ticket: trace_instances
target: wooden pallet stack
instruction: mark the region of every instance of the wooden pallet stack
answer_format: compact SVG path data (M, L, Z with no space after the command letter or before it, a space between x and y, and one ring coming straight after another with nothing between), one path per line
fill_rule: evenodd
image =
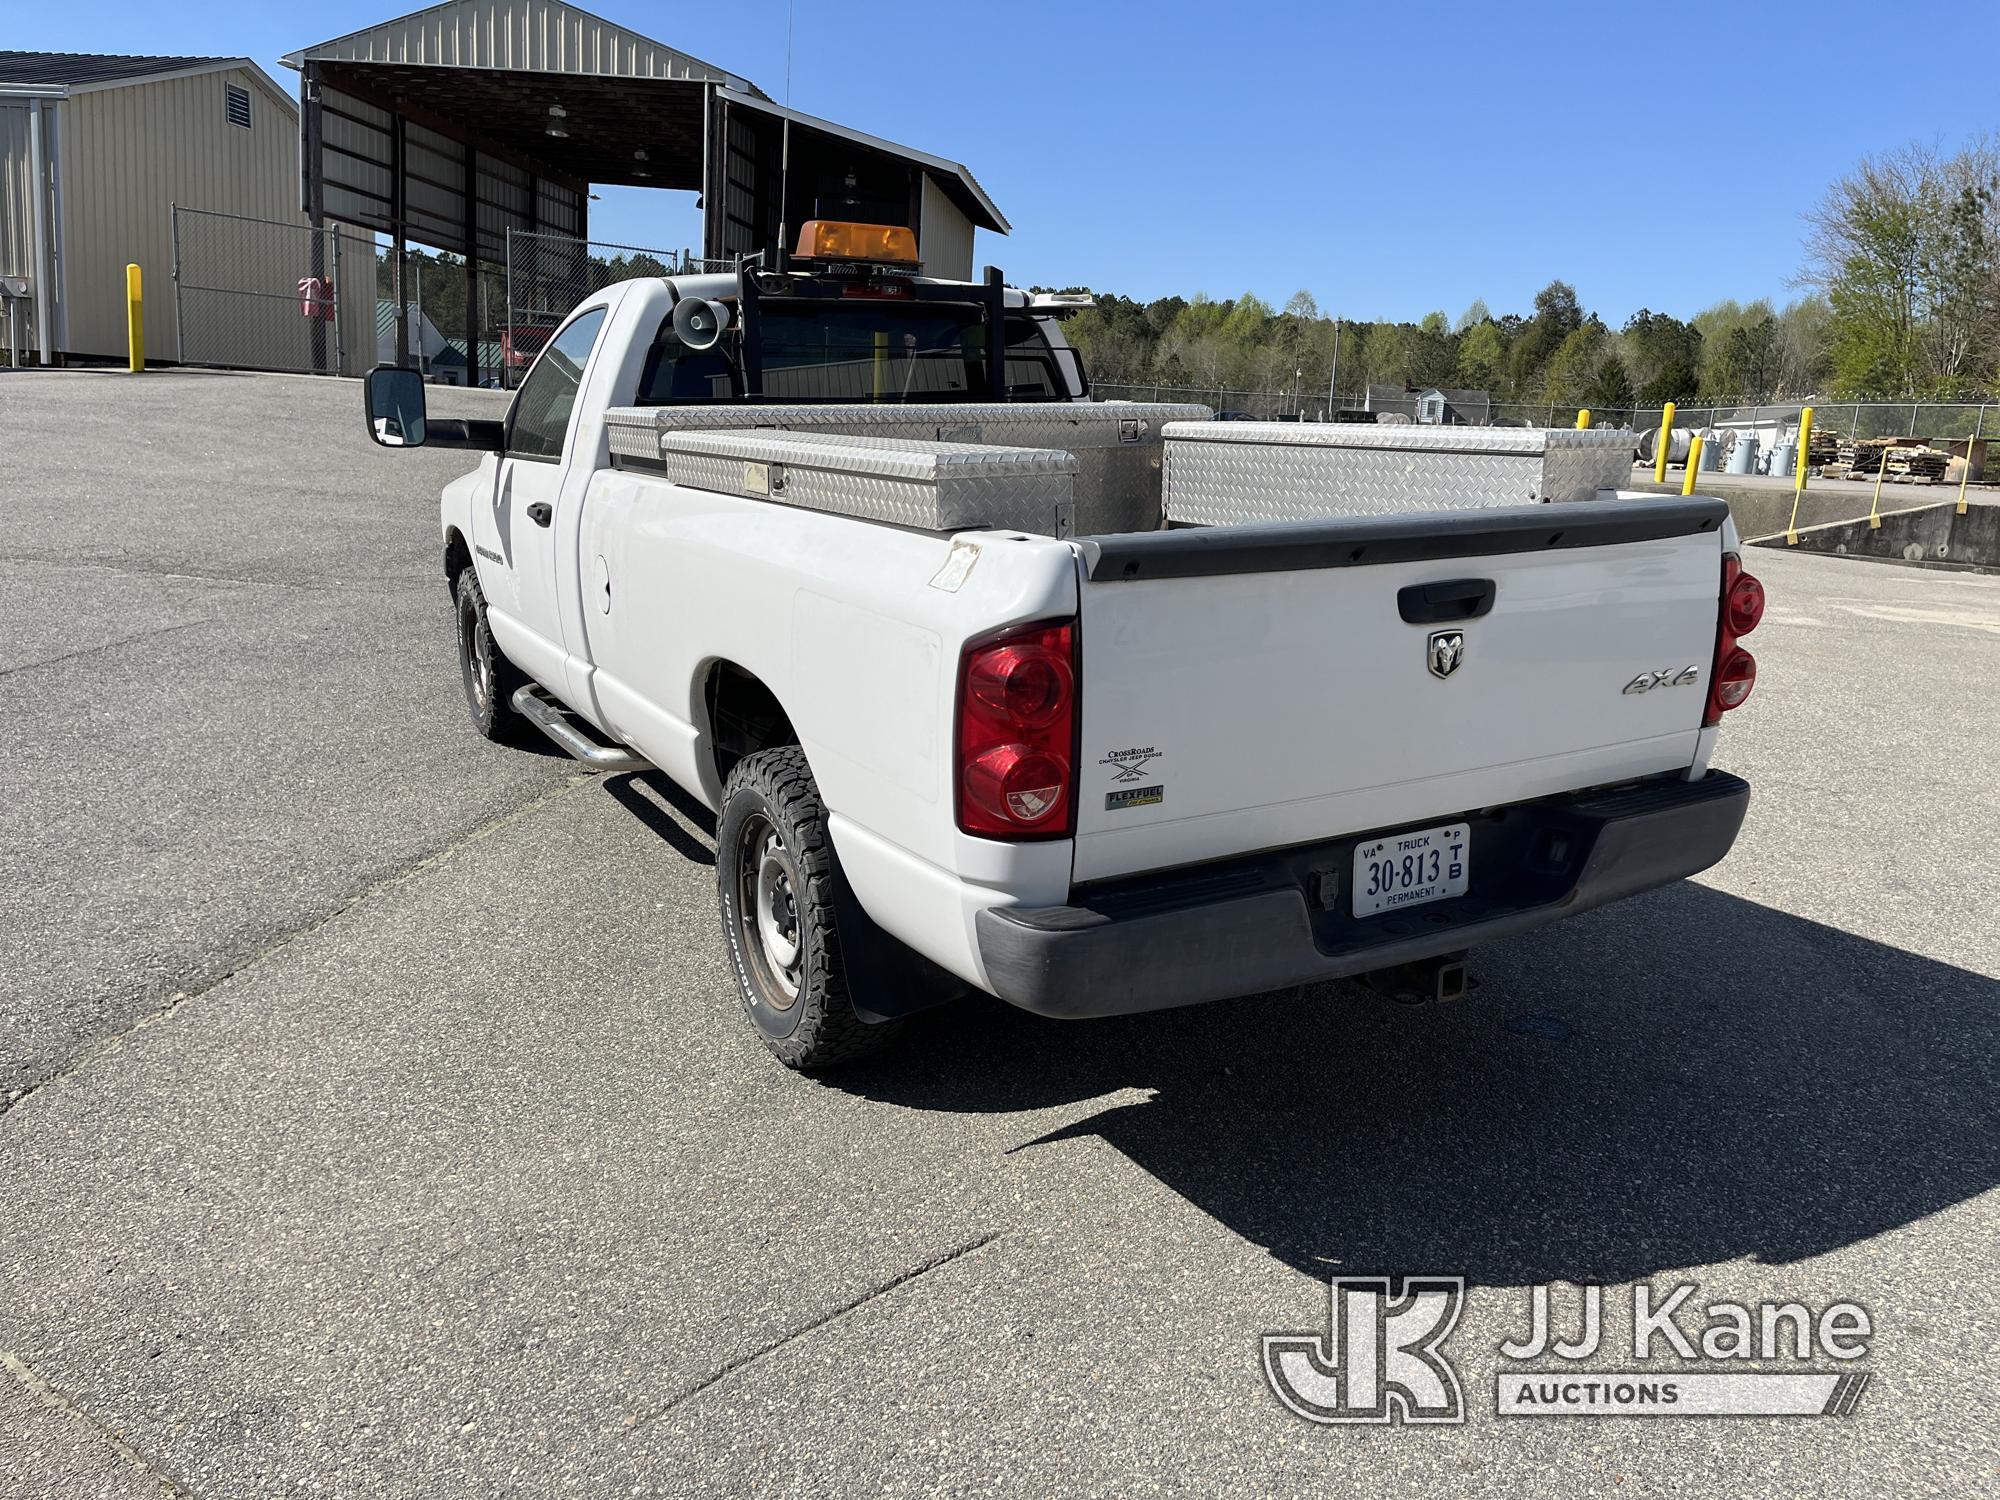
M1930 447L1924 440L1881 438L1854 443L1851 450L1844 450L1839 465L1843 477L1872 479L1879 471L1886 482L1909 483L1936 483L1944 480L1951 457L1944 451Z

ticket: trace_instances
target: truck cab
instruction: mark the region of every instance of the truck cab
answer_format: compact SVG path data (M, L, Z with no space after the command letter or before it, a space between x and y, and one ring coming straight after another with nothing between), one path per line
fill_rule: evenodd
M995 270L981 284L936 280L916 275L915 246L907 231L812 220L803 229L793 270L741 269L735 272L666 278L677 312L652 343L638 393L644 405L809 402L895 403L1087 400L1090 391L1080 358L1060 333L1059 314L1076 302L1007 288Z

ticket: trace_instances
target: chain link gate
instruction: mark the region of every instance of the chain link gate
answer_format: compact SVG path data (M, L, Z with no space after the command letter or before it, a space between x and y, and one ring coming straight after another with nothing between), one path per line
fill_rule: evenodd
M735 270L735 260L702 260L686 250L674 251L582 239L543 232L509 230L504 271L506 320L489 334L497 344L504 385L517 386L541 348L579 301L609 285L628 279Z
M372 292L372 247L367 239L332 226L320 228L175 205L171 209L176 361L180 364L305 373L355 373L373 363L372 299L360 319L346 304L361 286Z

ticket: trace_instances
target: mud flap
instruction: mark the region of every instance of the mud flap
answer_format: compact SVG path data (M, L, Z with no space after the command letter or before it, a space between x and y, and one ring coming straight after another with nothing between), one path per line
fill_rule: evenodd
M868 916L847 882L836 850L832 861L836 908L836 922L851 1003L861 1020L875 1025L921 1012L963 998L972 992L969 985L885 931Z

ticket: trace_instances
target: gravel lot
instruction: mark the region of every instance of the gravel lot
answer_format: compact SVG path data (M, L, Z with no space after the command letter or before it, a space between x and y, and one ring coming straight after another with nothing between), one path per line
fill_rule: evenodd
M1972 1494L2000 1476L1999 1381L2000 790L2000 579L1757 551L1773 607L1754 641L1763 677L1717 759L1755 784L1752 817L1732 858L1704 877L1475 954L1475 992L1454 1007L1401 1009L1346 985L1128 1020L1062 1025L982 1002L923 1017L894 1055L827 1084L786 1074L741 1021L717 939L706 819L651 779L598 781L551 755L491 748L463 723L432 498L462 459L371 448L353 383L273 376L0 374L0 704L11 742L0 776L0 1495L917 1494ZM1860 1301L1876 1321L1866 1400L1844 1420L1502 1421L1492 1413L1498 1342L1526 1328L1529 1286L1552 1279L1603 1285L1701 1283L1699 1299ZM1314 1427L1279 1407L1258 1368L1261 1333L1325 1327L1329 1273L1463 1274L1469 1305L1452 1342L1472 1411L1463 1427Z

